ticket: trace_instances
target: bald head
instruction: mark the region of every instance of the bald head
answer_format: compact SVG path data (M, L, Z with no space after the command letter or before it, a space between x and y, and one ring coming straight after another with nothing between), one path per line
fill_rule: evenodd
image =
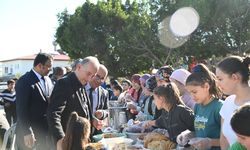
M77 77L82 84L85 84L91 80L91 78L93 78L97 72L99 68L100 64L97 58L92 56L89 56L85 58L81 60L80 59L76 65L76 67L75 72Z
M102 64L100 64L99 69L97 75L100 71L101 72L105 74L105 80L108 74L108 71L106 67Z
M91 87L95 89L96 88L100 86L106 79L108 74L108 70L107 69L104 65L100 64L99 68L96 75L89 81Z

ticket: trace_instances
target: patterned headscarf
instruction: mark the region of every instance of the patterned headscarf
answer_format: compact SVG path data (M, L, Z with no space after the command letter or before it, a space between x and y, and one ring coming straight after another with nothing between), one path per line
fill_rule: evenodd
M166 82L170 82L169 78L171 75L174 69L170 66L164 66L162 67L157 71L156 76L157 77L161 80L165 80Z

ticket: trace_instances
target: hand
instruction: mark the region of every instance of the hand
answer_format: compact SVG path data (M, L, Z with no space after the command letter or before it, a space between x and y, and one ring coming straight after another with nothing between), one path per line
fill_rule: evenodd
M154 125L154 121L145 121L142 126L145 130L146 129L152 127Z
M3 105L6 107L8 107L12 105L8 102Z
M57 150L62 150L62 146L63 138L57 141Z
M136 115L138 114L138 111L135 109L130 109L130 113Z
M210 149L211 147L211 139L209 138L197 138L199 137L195 138L190 139L190 140L189 144L193 146L193 147L197 149L202 150Z
M178 135L176 140L179 145L184 146L187 144L188 144L189 140L194 137L194 133L189 130L184 130L186 131L180 132L182 133Z
M132 94L126 94L124 97L125 101L128 102L134 101L134 98L130 95Z
M101 110L97 110L94 115L96 115L94 116L98 119L101 119L103 116L103 112Z
M132 103L128 103L127 106L128 109L132 109L136 110L138 108Z
M103 120L94 119L92 120L92 124L97 130L101 130L103 128L104 124Z
M27 148L32 148L34 145L36 140L34 134L33 133L31 134L25 135L24 138L24 142L25 146L29 147Z

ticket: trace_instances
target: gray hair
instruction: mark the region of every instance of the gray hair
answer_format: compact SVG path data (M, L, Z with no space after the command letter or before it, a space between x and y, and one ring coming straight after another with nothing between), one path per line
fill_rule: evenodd
M96 57L92 56L88 56L88 57L83 58L85 59L80 58L76 59L73 63L72 66L72 70L75 71L76 67L78 64L85 65L89 63L89 62L93 62L94 64L98 64L99 65L100 64L98 59Z
M79 58L75 60L74 61L71 66L72 70L75 71L77 64L78 64L84 60L81 58Z

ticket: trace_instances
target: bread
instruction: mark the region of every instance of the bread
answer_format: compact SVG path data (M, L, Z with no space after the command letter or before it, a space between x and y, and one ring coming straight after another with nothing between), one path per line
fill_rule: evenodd
M149 149L152 150L170 150L175 148L176 147L176 143L175 143L171 141L165 136L159 133L149 133L144 139L144 147Z
M148 143L149 143L153 141L167 140L169 139L165 136L161 134L157 133L151 133L147 134L144 138L144 147L147 148L148 147Z
M161 141L153 141L149 143L147 148L151 150L171 150L176 148L176 144L172 142L169 140L168 141L164 140L159 140Z
M120 144L115 144L115 146L111 149L114 150L126 150L126 144L124 143L118 143Z
M89 149L90 150L94 149L95 150L100 150L104 149L104 145L101 143L89 143L86 147L87 150Z

